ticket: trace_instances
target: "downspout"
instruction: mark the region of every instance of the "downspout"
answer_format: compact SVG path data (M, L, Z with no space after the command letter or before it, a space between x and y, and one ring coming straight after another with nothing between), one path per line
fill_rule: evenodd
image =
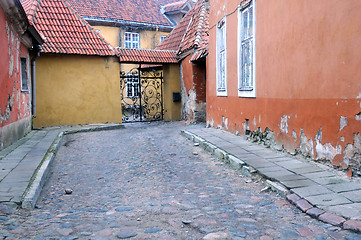
M32 116L34 117L36 113L36 98L35 93L36 87L36 81L35 66L35 62L39 57L40 56L40 52L42 49L41 45L36 45L35 48L35 55L31 60L31 94L32 112Z

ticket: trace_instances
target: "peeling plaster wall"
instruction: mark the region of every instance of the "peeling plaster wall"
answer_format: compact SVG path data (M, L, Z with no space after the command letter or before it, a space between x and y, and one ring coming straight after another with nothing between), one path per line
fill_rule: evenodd
M267 146L297 154L346 170L355 174L360 174L361 97L361 47L359 43L361 39L361 14L361 2L357 0L340 1L334 0L304 1L256 0L256 45L255 49L256 75L256 98L238 98L238 48L237 44L238 32L231 29L238 29L238 18L237 11L233 14L240 1L232 0L224 1L210 0L210 26L216 25L223 16L227 15L227 97L216 97L216 28L210 28L209 51L207 62L207 125L226 129L243 135L248 133L251 140L263 143ZM224 125L224 119L228 119L227 129Z
M0 37L0 44L4 50L0 55L0 64L1 68L0 73L0 150L6 147L23 136L30 131L31 123L31 101L30 92L21 92L21 75L20 58L22 57L27 58L28 88L31 89L30 72L30 61L27 47L21 43L21 38L5 14L2 8L0 6Z
M206 65L204 62L200 62L194 63L190 61L191 55L182 60L181 65L181 74L182 112L182 119L192 123L195 122L206 122L206 76L205 78L206 70Z

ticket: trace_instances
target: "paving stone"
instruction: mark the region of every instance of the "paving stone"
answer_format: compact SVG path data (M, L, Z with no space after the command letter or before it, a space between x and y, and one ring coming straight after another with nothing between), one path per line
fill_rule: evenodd
M312 186L297 188L291 189L291 191L295 193L301 197L316 196L314 195L328 194L333 192L327 188L320 185L314 185L316 186Z
M307 163L301 162L303 161L295 160L294 158L294 160L278 162L276 164L289 170L297 169L302 168L310 167L313 166Z
M304 238L317 239L321 233L327 238L352 236L349 230L340 230L337 236L329 229L330 225L313 219L292 207L279 194L269 191L260 191L265 187L258 177L248 178L227 166L213 156L203 150L201 145L197 148L198 156L193 155L194 143L179 135L179 131L189 127L193 129L196 125L186 126L181 122L169 123L157 122L155 123L136 123L128 125L122 130L73 134L64 136L64 143L55 157L51 175L41 194L38 204L42 207L29 212L17 208L16 213L3 214L9 219L0 220L0 237L8 233L7 239L92 239L167 239L201 239L208 234L217 233L226 233L228 239L299 239ZM274 169L268 168L273 176L299 177L293 173L282 168ZM236 139L243 150L252 144L239 137L225 137L230 141ZM67 236L60 235L55 229L73 229L72 233ZM210 132L228 136L228 133L215 129ZM74 193L70 195L63 194L66 188L74 189ZM154 233L143 233L156 227L162 230ZM251 160L263 159L254 154L249 154ZM254 148L256 153L263 153L267 151ZM189 220L189 224L181 223L184 219ZM201 132L208 133L208 129L202 128ZM204 134L204 140L209 136L213 134ZM315 236L309 236L308 228ZM286 161L295 158L285 157Z
M127 229L124 229L120 230L116 235L116 237L120 239L126 239L131 238L137 236L137 233L134 232Z
M306 211L307 214L315 218L318 218L321 214L325 213L325 211L321 209L314 207Z
M149 234L156 233L162 230L162 229L158 227L155 227L148 229L143 232Z
M341 195L354 202L356 202L360 203L361 201L361 190L356 190L354 191L342 192Z
M343 218L338 216L331 213L326 212L326 213L320 215L319 218L322 221L331 224L335 226L341 226L346 220Z
M261 236L260 239L261 240L273 240L274 238L267 235L263 235L265 236Z
M229 239L230 237L230 235L228 233L224 232L213 232L208 234L203 237L204 240L218 240Z
M290 188L295 188L311 186L317 185L313 181L306 179L302 179L300 180L288 180L290 181L284 180L279 181L287 187Z
M263 174L266 174L267 176L267 173L281 171L285 170L284 169L284 168L277 166L274 166L270 167L258 167L258 171Z
M348 182L350 183L343 183L327 185L327 188L331 189L332 191L340 193L341 192L347 192L357 190L361 190L361 184L352 182Z
M249 165L255 168L262 168L271 167L275 167L278 165L275 165L275 164L263 159L252 160L248 158L245 158L244 161Z
M347 217L345 218L350 218L354 220L361 220L361 203L353 203L349 204L346 204L333 206L327 207L327 210L340 216Z
M287 175L285 175L277 177L278 180L281 181L286 181L301 180L306 180L306 178L300 175L292 173L293 174Z
M356 232L360 232L361 234L361 221L349 220L343 223L343 228L346 230L351 230ZM360 237L361 239L361 236Z
M314 236L314 234L309 230L311 229L305 228L298 228L297 230L300 236L303 237L309 237L307 238Z
M281 153L273 152L272 150L266 149L262 151L255 151L256 155L260 156L270 161L272 161L272 160L277 158L281 158L285 157L285 155Z
M282 236L286 239L295 239L299 238L299 234L297 232L289 230L286 230L288 231L282 232Z
M285 170L271 172L267 172L267 176L271 179L273 179L277 180L278 177L292 174L293 173L289 171L285 169Z
M312 178L313 181L317 183L322 185L326 185L340 183L347 183L347 180L345 180L339 177L324 177L322 178Z
M308 173L304 173L300 174L306 177L312 179L317 178L334 177L338 176L333 173L328 171L320 170L322 171Z
M295 202L295 203L298 208L299 208L304 212L305 212L310 209L314 207L308 202L308 201L304 199L301 199Z
M115 210L115 211L120 212L132 211L134 208L132 207L117 207Z
M290 194L286 196L287 200L291 202L292 204L296 204L297 201L301 199L298 195L294 194Z
M360 240L360 234L358 233L352 233L347 235L346 234L345 239L348 240Z
M353 203L347 199L339 194L331 193L329 194L324 194L313 196L307 196L305 197L308 201L317 206L331 206L335 205L348 204Z
M266 160L268 160L275 163L279 162L290 161L294 159L292 158L283 156L283 157L268 159Z
M292 172L299 174L310 173L318 172L322 172L323 170L317 167L313 166L311 167L305 167L294 169L292 169Z

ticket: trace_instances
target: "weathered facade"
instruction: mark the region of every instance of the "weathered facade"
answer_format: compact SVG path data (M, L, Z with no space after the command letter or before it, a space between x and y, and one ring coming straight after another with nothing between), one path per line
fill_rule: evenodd
M1 68L0 73L0 150L6 147L26 134L31 130L32 104L32 89L31 72L30 68L32 59L28 50L34 46L41 44L42 40L36 31L29 23L25 13L19 1L11 0L0 0L0 45L3 50L0 56L0 64Z
M184 12L177 8L179 12L185 14L189 9L190 4L183 3L185 1L172 0L152 1L130 0L120 1L108 0L104 1L86 0L68 0L69 4L111 44L112 46L122 48L147 49L153 49L160 44L177 23L169 16L164 13L164 8L168 9L167 12L171 12L174 7L173 5L177 6L184 7ZM129 70L129 67L124 66L122 70Z
M119 67L119 59L111 45L102 38L86 21L76 14L66 1L60 0L25 0L23 4L31 23L35 26L46 39L40 56L36 64L37 80L36 94L37 100L37 107L34 122L34 127L40 127L112 122L121 123L122 118L120 98Z
M172 31L164 41L156 49L163 49L172 50L177 52L178 59L180 66L181 79L182 119L183 119L189 122L206 122L206 57L208 53L208 27L209 5L207 1L200 0L195 5L184 17L181 21Z
M242 135L249 134L254 140L279 149L284 149L293 154L300 154L318 161L324 161L348 171L349 175L353 173L361 174L361 87L360 83L361 75L361 48L359 44L361 40L361 14L361 2L356 0L342 1L333 0L305 1L270 0L236 1L220 1L210 0L210 28L209 53L207 61L207 121L208 125L225 129Z

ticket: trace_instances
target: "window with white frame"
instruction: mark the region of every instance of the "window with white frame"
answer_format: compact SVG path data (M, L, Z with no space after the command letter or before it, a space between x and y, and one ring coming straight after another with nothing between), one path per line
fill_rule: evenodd
M25 58L21 58L21 91L26 92L28 92L29 88L28 90L28 81L27 64L27 59Z
M239 97L255 97L255 38L254 40L255 32L255 18L254 1L250 1L249 3L240 9L239 16L239 66Z
M227 70L227 65L226 38L226 18L223 18L217 25L217 34L216 47L217 51L216 60L217 66L216 64L217 84L217 95L220 96L227 96L227 75L226 68Z
M161 36L160 39L160 40L162 43L167 36Z
M140 46L140 38L139 33L128 32L124 32L124 47L127 48L139 48Z
M127 76L127 96L128 98L139 97L139 79L138 74L131 74Z

